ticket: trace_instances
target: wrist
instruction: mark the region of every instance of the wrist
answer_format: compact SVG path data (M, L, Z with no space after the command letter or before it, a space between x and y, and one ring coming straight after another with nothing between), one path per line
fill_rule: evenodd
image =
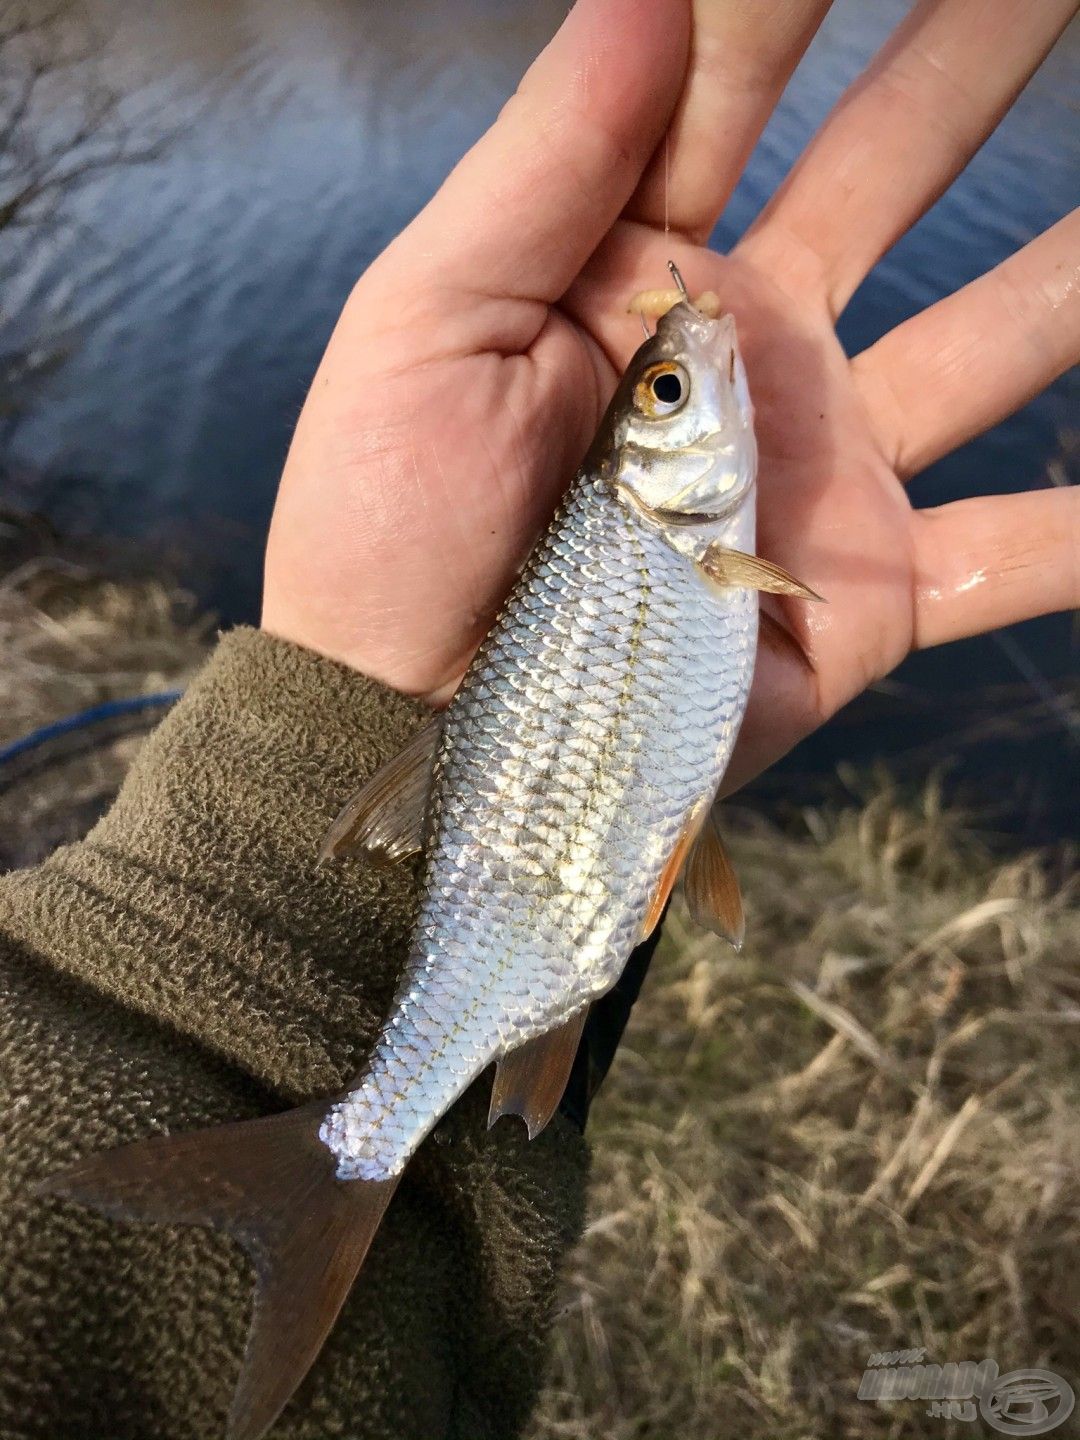
M147 740L113 808L81 844L58 851L41 869L8 878L23 892L10 924L41 924L33 942L46 960L219 1052L289 1100L333 1089L352 1073L391 996L407 940L414 898L411 870L379 871L359 863L317 865L322 833L344 800L410 736L428 713L418 703L319 655L247 628L228 634L175 709ZM69 943L73 925L81 935L77 948Z

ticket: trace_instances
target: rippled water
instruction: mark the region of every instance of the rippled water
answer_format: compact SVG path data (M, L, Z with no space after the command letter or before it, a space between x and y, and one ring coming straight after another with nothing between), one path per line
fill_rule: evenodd
M4 319L9 335L33 337L62 321L72 337L68 358L40 389L10 446L32 475L30 500L99 531L179 541L206 596L230 617L251 617L257 606L262 540L284 452L313 367L355 275L424 202L457 157L494 116L527 62L565 14L565 0L413 0L398 6L342 0L177 1L147 8L130 0L89 0L107 80L124 91L147 132L170 137L159 162L109 171L78 195L72 222L37 237L5 284ZM857 294L841 327L849 349L860 349L896 322L990 267L1076 204L1080 164L1080 128L1068 98L1080 47L1074 28L958 184L885 260ZM803 757L814 765L838 754L895 752L933 738L976 685L1032 682L1016 666L1061 676L1072 663L1070 626L1058 618L1022 627L1005 643L976 641L906 666L904 700L858 726L832 731ZM839 0L787 94L714 236L717 247L728 246L763 204L829 105L907 7L898 0ZM915 484L919 502L1042 484L1070 422L1077 427L1079 386L1074 375L996 431L938 465ZM1038 763L1060 787L1063 760L1041 747ZM1070 754L1067 727L1055 732L1054 748Z

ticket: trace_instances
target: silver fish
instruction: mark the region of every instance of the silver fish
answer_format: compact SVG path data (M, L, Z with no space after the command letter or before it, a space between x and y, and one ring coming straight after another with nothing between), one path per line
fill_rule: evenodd
M615 983L634 945L643 937L665 867L693 820L712 799L726 767L747 699L756 649L757 599L751 589L711 584L694 563L714 543L745 552L753 548L756 456L750 402L731 319L711 323L683 306L670 313L630 374L631 405L616 401L615 424L578 475L447 711L435 755L424 895L402 994L359 1085L334 1106L320 1134L337 1157L340 1178L385 1179L398 1173L440 1116L491 1061L564 1024Z
M232 1440L256 1440L272 1423L320 1351L408 1159L452 1104L491 1062L498 1062L490 1119L516 1112L536 1135L562 1098L589 1004L615 984L631 951L654 927L681 870L694 916L739 943L742 906L710 812L746 707L757 643L758 588L810 596L796 580L753 556L757 455L750 398L732 317L707 318L684 299L662 318L625 373L588 456L441 720L434 720L346 808L331 829L324 852L396 860L424 850L423 899L399 995L364 1071L346 1093L280 1116L147 1141L92 1157L45 1183L47 1188L121 1216L212 1224L231 1232L260 1258L260 1298L230 1420Z

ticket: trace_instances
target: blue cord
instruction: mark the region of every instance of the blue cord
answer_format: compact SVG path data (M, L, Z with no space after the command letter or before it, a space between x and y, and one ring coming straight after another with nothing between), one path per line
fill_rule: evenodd
M85 729L104 721L174 704L183 695L181 689L104 702L42 727L0 749L0 766L5 765L58 737Z

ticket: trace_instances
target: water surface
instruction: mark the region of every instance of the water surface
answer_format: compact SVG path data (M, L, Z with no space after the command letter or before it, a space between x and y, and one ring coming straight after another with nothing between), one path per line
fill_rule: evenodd
M159 162L109 170L75 197L70 222L37 236L4 277L6 333L41 338L62 323L70 337L69 356L40 389L8 447L24 469L18 497L95 533L132 535L178 548L193 584L230 620L257 614L262 542L285 450L312 371L354 278L433 192L456 158L492 120L526 64L565 14L565 0L414 0L399 6L331 0L236 0L228 6L195 0L145 8L130 0L88 0L105 78L123 94L138 127L170 137ZM1073 206L1080 177L1080 128L1068 99L1080 48L1074 27L962 179L877 268L857 294L842 322L843 339L856 352L893 325L990 268ZM840 756L919 754L918 766L937 757L933 742L984 717L969 699L986 685L1018 686L1017 706L1072 668L1071 626L1059 617L1017 628L1006 641L978 640L910 661L889 693L804 748L795 763L815 770ZM898 0L839 0L787 93L713 238L717 248L728 247L765 202L830 104L907 7ZM915 483L917 503L1041 485L1077 426L1079 385L1073 375L993 432L937 465ZM1058 714L1047 741L1006 750L1010 782L1021 772L1027 804L1045 814L1070 780L1077 750ZM997 752L983 743L970 751L987 775Z

